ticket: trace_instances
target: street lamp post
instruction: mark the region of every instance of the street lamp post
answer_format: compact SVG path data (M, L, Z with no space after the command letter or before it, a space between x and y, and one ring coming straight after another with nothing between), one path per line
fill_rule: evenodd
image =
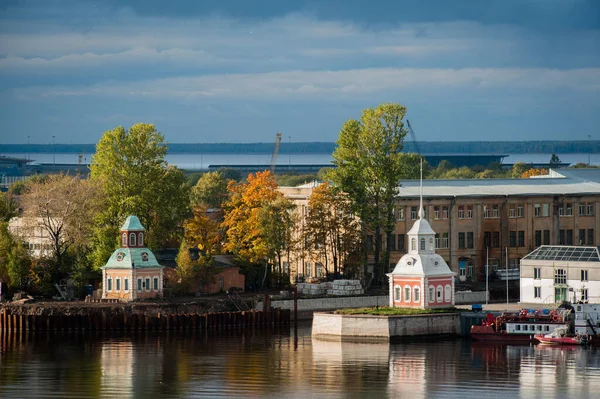
M53 165L55 165L55 137L53 134L52 138L53 152Z
M506 267L505 271L506 287L506 298L507 310L508 312L509 302L509 292L508 273L508 266L509 262L508 255L508 247L505 247L505 255Z
M288 170L291 170L291 136L288 136L289 141L290 145L289 151L290 151L288 155Z
M488 304L489 298L489 253L489 247L486 247L486 305Z

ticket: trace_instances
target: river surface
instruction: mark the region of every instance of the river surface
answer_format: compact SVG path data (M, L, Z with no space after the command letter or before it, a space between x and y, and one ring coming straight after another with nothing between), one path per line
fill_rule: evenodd
M311 339L309 324L276 332L214 332L208 335L201 332L112 334L106 335L59 334L0 339L0 398L176 398L190 397L319 398L546 398L598 398L600 394L600 349L529 346L501 346L477 344L466 340L448 340L394 344L366 344L331 342Z
M271 154L223 154L211 153L209 154L167 154L166 158L167 162L183 169L192 169L197 170L206 169L211 165L271 165ZM79 163L79 155L72 153L35 153L30 154L20 153L4 153L0 155L30 159L37 163L75 164ZM321 164L329 164L332 160L332 154L321 153L323 154L279 154L276 160L276 165ZM513 164L517 162L534 163L549 163L552 154L511 154L503 159L503 163ZM563 162L574 164L581 162L593 165L600 165L600 154L559 154L559 158ZM90 164L92 154L82 154L82 164Z

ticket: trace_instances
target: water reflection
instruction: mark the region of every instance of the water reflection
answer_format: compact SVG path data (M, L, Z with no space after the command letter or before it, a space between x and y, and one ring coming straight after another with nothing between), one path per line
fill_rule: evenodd
M372 344L324 341L311 339L309 326L301 326L296 330L262 332L182 333L106 335L32 335L21 337L0 335L0 397L59 397L63 398L146 397L308 397L449 397L472 398L491 397L531 397L560 398L595 397L600 390L600 354L597 349L526 346L487 345L465 341L447 341L392 344Z
M124 341L109 341L101 344L100 357L101 369L100 392L103 396L120 395L120 396L131 397L133 393L133 370L134 360L133 343Z

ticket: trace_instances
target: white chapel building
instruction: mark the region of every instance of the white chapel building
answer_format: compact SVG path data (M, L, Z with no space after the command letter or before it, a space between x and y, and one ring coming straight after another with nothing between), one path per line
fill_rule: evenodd
M442 257L435 252L435 232L424 217L423 199L421 191L420 206L418 213L418 218L408 233L409 251L401 258L392 272L388 274L390 291L389 295L390 307L411 307L425 309L450 307L454 305L454 277L456 273L452 272Z

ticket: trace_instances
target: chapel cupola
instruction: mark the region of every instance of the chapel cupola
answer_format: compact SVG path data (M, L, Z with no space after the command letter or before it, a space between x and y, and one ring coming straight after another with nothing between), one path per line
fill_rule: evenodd
M144 248L144 238L145 230L137 216L128 216L120 230L121 230L121 247L126 248Z
M423 204L422 163L421 166L420 200L418 215L418 218L407 234L409 241L409 254L435 254L435 232L431 227L429 223L426 219Z

